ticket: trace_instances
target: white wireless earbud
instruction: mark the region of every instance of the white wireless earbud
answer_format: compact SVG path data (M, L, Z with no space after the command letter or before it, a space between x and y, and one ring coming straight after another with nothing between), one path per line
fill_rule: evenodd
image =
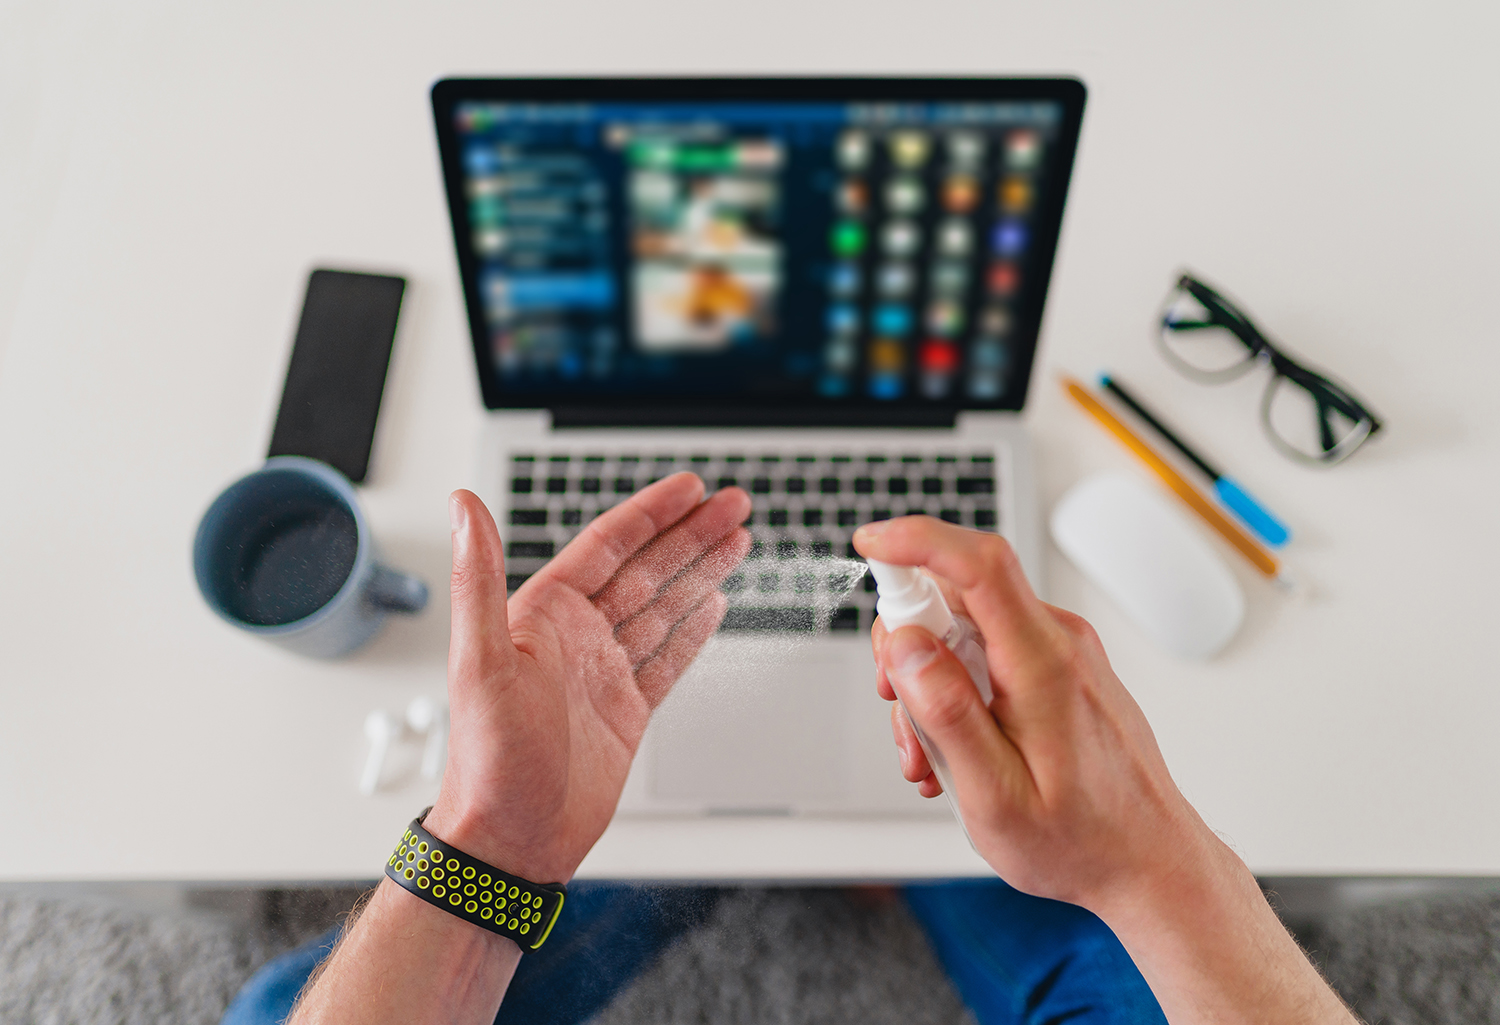
M373 796L378 789L385 760L392 743L401 736L403 724L391 714L383 710L376 710L369 713L364 724L365 735L370 745L368 756L359 783L359 792L366 796Z
M427 779L438 779L445 759L449 720L447 707L425 697L417 697L409 704L406 715L406 722L412 731L426 736L421 766L421 775Z

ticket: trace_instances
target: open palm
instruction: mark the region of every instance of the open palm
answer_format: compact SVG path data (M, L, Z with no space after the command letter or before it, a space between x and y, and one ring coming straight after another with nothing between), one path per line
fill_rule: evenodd
M649 717L719 624L726 605L718 585L744 557L751 539L741 525L751 508L748 495L734 487L703 501L703 482L685 472L662 480L597 518L507 602L503 552L495 522L478 497L464 490L453 494L453 616L448 675L452 723L447 772L427 825L435 835L504 870L540 882L565 882L608 824Z

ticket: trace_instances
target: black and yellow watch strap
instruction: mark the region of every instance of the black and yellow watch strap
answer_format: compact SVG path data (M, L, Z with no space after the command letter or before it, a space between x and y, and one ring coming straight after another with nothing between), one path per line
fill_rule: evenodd
M412 821L387 864L386 876L423 900L477 926L514 940L524 950L537 950L547 939L565 901L565 888L561 885L543 885L511 876L435 838L422 826L424 815Z

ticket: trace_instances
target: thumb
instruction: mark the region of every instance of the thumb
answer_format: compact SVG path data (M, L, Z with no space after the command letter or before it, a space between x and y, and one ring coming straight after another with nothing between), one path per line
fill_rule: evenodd
M452 539L450 680L483 679L512 660L515 652L508 629L506 578L502 544L495 522L482 501L469 490L457 490L450 495L449 506Z
M928 747L930 760L946 766L948 776L959 793L952 795L966 809L985 807L1011 793L1025 767L1019 753L1003 733L966 668L949 649L924 628L912 626L893 631L886 643L883 661L886 674Z

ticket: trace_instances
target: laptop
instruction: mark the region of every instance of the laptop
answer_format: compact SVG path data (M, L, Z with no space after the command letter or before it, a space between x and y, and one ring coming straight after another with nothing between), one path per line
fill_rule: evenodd
M900 778L886 703L876 697L868 635L874 616L873 584L819 568L849 565L852 531L863 522L918 512L1007 537L1036 584L1042 541L1029 445L1017 417L1024 404L1084 106L1085 88L1075 79L760 78L666 79L444 79L431 95L480 388L490 414L480 448L480 492L502 525L510 587L519 587L592 519L652 480L688 468L714 489L737 484L753 497L751 555L723 584L730 606L721 628L654 717L621 800L621 815L943 815Z

